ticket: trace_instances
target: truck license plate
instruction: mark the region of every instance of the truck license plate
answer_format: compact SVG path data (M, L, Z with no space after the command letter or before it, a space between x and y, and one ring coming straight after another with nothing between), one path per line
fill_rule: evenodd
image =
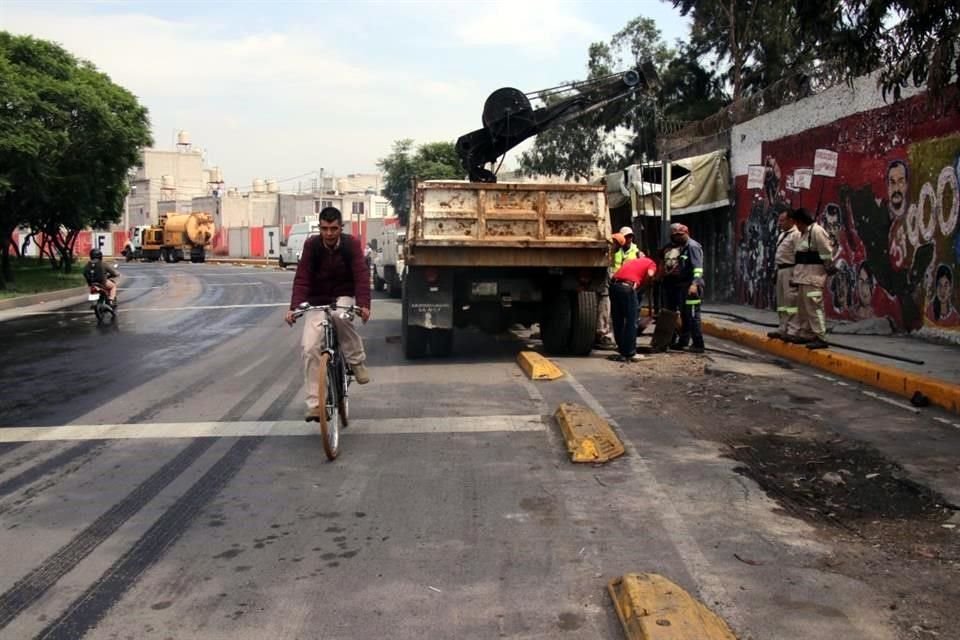
M474 282L471 286L471 294L475 297L496 297L498 290L498 286L496 282Z

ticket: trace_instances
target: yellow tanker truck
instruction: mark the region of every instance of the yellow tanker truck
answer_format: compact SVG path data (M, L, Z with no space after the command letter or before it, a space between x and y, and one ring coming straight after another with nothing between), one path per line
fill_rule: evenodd
M167 262L179 262L188 256L193 263L205 262L205 248L211 244L215 231L215 226L212 214L200 212L186 214L169 214L160 218L159 224L143 229L141 239L140 257L145 260L163 260Z

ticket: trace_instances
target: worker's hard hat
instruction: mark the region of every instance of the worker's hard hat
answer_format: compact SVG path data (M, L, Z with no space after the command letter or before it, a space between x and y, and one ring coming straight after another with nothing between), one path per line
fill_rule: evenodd
M629 235L629 236L633 236L634 232L632 228L628 226L624 226L619 230L619 234L623 235L625 237Z
M626 243L625 238L622 233L613 233L612 238L613 242L618 246L622 246Z

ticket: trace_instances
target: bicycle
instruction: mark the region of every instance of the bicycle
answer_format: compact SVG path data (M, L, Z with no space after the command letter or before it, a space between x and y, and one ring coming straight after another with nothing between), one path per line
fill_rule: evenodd
M329 460L334 460L339 452L339 430L348 426L349 418L349 408L348 389L353 380L353 374L341 351L336 329L332 319L332 312L336 310L346 311L345 318L352 321L360 310L358 306L339 306L335 304L313 306L304 301L293 313L294 320L302 316L309 311L319 310L325 312L323 350L320 357L319 369L318 394L320 411L318 420L325 454Z

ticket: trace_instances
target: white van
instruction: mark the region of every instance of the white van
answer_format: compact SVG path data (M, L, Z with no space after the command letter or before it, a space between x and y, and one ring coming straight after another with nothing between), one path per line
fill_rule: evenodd
M285 268L289 265L296 265L299 261L305 241L311 236L319 234L319 221L313 221L311 222L305 222L292 225L290 232L285 242L281 242L280 250L278 260L280 268Z

